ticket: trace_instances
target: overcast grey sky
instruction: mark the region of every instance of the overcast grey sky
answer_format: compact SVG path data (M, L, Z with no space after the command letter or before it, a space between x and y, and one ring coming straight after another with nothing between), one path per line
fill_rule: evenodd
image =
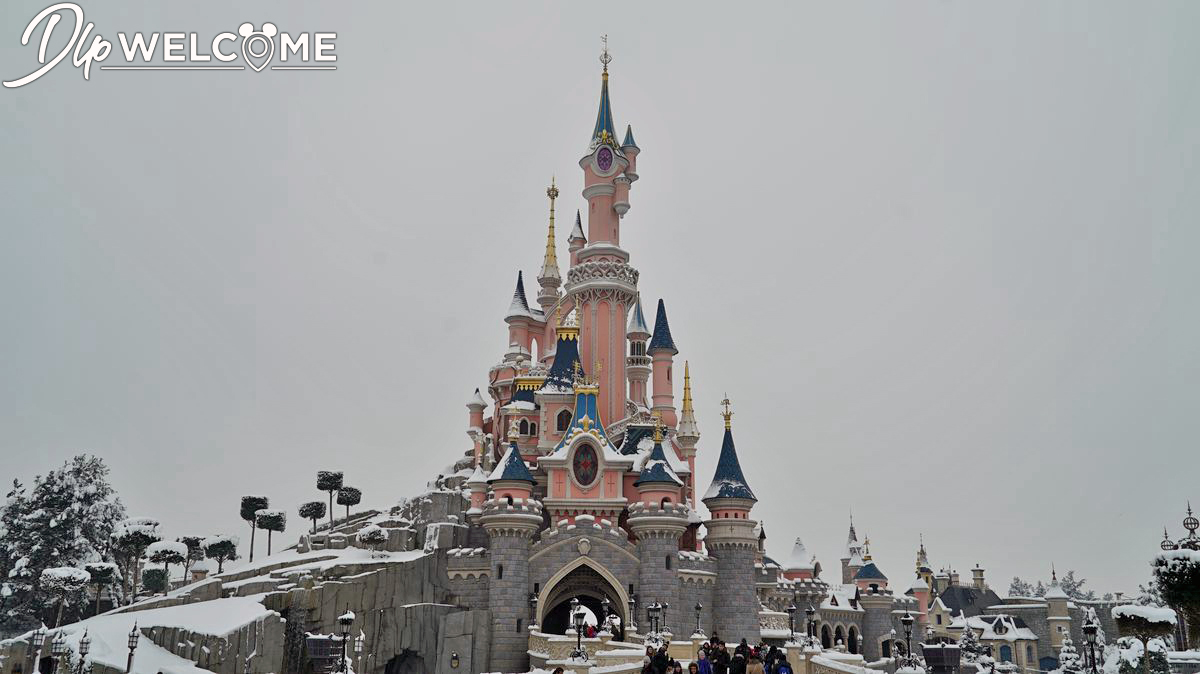
M1193 2L629 4L187 2L83 4L88 19L110 40L119 31L235 31L242 21L272 21L285 31L337 31L337 72L92 72L88 82L67 61L32 85L0 91L0 448L4 478L28 479L81 450L104 456L131 514L161 517L169 534L242 532L237 497L260 492L289 510L315 496L315 470L341 469L375 507L411 494L467 448L465 402L506 348L505 314L517 268L536 274L544 244L547 182L558 175L561 214L582 205L579 160L586 148L599 92L599 35L610 34L613 110L619 126L632 123L643 154L622 237L649 300L665 297L681 358L690 360L701 430L700 482L712 476L721 430L717 404L726 390L734 403L737 446L777 557L800 535L828 569L836 566L850 508L885 573L908 579L921 531L935 566L983 564L1001 592L1012 578L1075 568L1099 590L1135 590L1166 523L1177 536L1185 499L1198 501L1200 220L1199 4ZM36 46L20 47L20 31L50 0L9 0L0 5L0 80L32 71Z

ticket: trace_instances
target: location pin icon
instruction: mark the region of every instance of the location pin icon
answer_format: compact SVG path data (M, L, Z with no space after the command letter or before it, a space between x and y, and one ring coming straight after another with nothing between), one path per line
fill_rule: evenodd
M269 22L263 24L263 30L256 32L252 23L243 23L239 28L238 32L243 38L241 49L243 58L250 67L256 71L261 72L273 58L274 50L274 43L273 39L277 34L277 27L273 24Z

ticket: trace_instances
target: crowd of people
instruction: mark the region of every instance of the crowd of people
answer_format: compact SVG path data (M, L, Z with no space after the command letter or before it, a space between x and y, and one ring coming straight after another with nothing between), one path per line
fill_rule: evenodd
M763 644L752 646L744 639L732 650L715 634L702 644L694 660L687 667L688 674L792 674L792 670L786 658L786 653L781 649ZM661 645L657 649L652 646L647 647L642 670L643 674L684 674L683 666L668 654L666 645Z

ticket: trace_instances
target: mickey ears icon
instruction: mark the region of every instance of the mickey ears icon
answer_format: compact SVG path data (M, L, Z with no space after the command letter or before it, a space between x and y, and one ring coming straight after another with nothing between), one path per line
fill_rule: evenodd
M252 23L247 22L239 26L238 32L243 38L247 38L257 33L256 32ZM278 32L276 27L273 23L267 22L263 24L262 30L257 32L269 38L276 36Z

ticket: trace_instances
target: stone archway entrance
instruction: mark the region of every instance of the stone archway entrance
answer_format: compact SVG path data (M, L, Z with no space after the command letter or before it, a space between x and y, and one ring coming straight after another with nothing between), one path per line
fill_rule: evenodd
M544 592L539 604L541 631L550 634L565 634L570 624L570 601L575 597L601 621L603 617L602 600L608 599L608 613L617 615L621 622L622 631L625 625L627 608L625 595L616 587L597 569L586 563L580 563L568 571Z

